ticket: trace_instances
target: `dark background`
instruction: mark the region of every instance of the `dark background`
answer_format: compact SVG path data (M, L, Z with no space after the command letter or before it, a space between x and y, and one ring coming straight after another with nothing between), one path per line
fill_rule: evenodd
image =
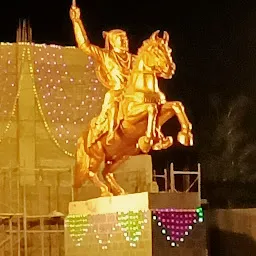
M176 143L173 148L162 152L153 153L153 166L159 171L173 161L180 168L187 166L194 169L197 162L202 162L204 169L203 179L213 182L219 179L223 182L227 180L232 176L231 181L240 181L240 168L235 176L233 169L234 161L229 159L224 161L226 165L230 160L230 165L216 168L209 166L214 165L210 160L223 158L227 143L237 135L232 132L232 138L223 142L228 136L230 129L222 130L222 141L216 146L213 138L218 137L218 128L225 123L225 115L229 109L231 102L241 96L245 97L245 101L255 102L255 98L256 36L256 1L231 0L215 1L120 1L87 1L77 0L77 5L81 8L82 18L90 39L92 43L103 46L102 31L117 28L126 29L130 42L130 49L134 54L141 45L143 40L149 37L153 31L159 29L168 31L170 35L170 44L173 49L173 58L177 66L177 70L173 79L160 81L161 88L165 91L169 100L179 100L183 102L189 118L193 124L195 146L191 148L186 148ZM37 43L52 43L62 45L75 45L73 30L69 15L70 1L56 1L52 0L36 1L7 1L1 3L0 28L0 42L14 42L19 18L29 19L33 30L33 41ZM179 128L175 119L167 123L164 128L165 133L175 135ZM248 118L256 121L255 109L252 105L246 109L247 113L255 113ZM239 128L244 134L248 134L246 122ZM250 176L256 169L255 162L249 166ZM252 138L249 143L254 142L256 132L252 129ZM241 119L237 118L229 126L239 123ZM231 158L239 159L234 153ZM217 147L214 152L208 150ZM248 170L244 176L249 177ZM224 176L225 170L229 170Z

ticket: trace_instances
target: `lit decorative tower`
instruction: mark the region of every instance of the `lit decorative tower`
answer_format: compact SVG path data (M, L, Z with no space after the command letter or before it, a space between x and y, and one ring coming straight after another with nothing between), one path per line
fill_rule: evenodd
M23 182L30 183L34 183L34 170L36 166L36 160L35 156L36 152L35 147L35 131L36 133L35 124L35 118L36 114L35 107L35 101L33 89L33 83L29 68L29 64L27 60L27 56L25 48L17 47L17 56L19 55L19 51L22 50L22 61L17 60L18 84L18 89L19 95L17 103L17 118L18 124L17 129L18 151L18 166L23 168L24 176L21 177L26 177ZM32 30L29 23L24 19L23 22L19 22L19 26L17 30L17 36L16 40L18 44L21 43L32 43Z
M32 30L28 21L21 21L17 30L17 43L0 43L0 66L1 90L0 129L0 167L19 167L26 177L27 182L33 184L35 176L34 170L42 168L52 169L57 168L69 168L73 165L76 148L76 141L81 132L87 127L89 121L100 112L105 90L98 81L94 72L94 61L76 47L65 47L54 45L36 44L32 42Z

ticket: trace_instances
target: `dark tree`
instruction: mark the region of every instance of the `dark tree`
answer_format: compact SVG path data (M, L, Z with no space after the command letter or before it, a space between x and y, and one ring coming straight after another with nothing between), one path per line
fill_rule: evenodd
M215 96L212 99L211 109L212 109L208 122L205 119L205 123L208 123L208 127L204 127L203 139L201 139L201 148L200 157L205 170L205 179L212 181L234 181L251 182L256 180L256 107L255 103L245 96L239 96L228 104L226 108L224 106L219 97Z

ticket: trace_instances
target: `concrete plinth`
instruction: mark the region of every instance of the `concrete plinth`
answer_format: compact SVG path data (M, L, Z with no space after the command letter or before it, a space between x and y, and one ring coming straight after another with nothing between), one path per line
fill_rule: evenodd
M197 193L151 193L146 192L121 196L100 198L93 199L86 201L71 202L69 205L69 214L66 218L65 223L65 250L66 256L77 256L81 255L96 256L114 255L127 256L158 256L162 255L189 256L195 255L200 256L207 255L206 238L205 226L203 220L203 212L198 201Z

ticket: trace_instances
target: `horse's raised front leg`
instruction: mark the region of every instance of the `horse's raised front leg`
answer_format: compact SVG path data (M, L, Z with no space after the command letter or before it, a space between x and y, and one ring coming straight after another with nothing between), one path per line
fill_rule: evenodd
M133 119L135 124L141 120L147 118L147 126L146 130L145 135L140 137L138 141L138 148L144 153L148 153L150 150L153 144L153 139L156 135L156 118L158 110L157 108L157 104L151 103L143 103L131 102L128 107L125 118L130 122L133 123Z
M164 136L164 135L161 130L161 126L158 125L156 128L156 131L157 135L154 141L154 143L152 147L153 150L160 150L169 148L173 144L173 140L172 136Z
M177 138L180 143L186 146L192 146L193 144L193 143L192 124L190 123L186 114L184 108L183 104L181 102L175 101L177 102L173 102L173 109L179 121L181 126L181 130L178 134L178 138Z
M140 137L138 141L138 146L143 153L148 153L150 150L153 144L153 139L156 135L156 123L157 109L157 105L155 104L144 104L139 107L140 108L145 108L148 114L147 128L146 131L145 136Z
M158 125L161 126L169 119L175 115L176 115L181 126L181 130L178 134L178 138L177 138L180 143L186 146L192 146L193 144L192 124L190 123L184 110L184 107L182 103L178 101L174 101L176 102L166 102L161 108L160 112L158 116Z
M173 105L168 102L165 103L160 105L156 121L156 136L154 140L154 143L152 147L153 150L160 150L169 148L173 144L173 140L172 136L165 136L162 132L162 125L168 120L172 117L174 116Z

